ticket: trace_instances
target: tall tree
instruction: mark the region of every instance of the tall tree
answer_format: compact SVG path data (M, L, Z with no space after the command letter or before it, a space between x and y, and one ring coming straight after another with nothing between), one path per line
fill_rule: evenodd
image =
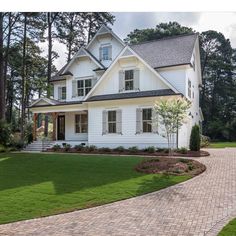
M89 42L95 34L100 27L104 24L106 25L111 24L113 24L115 20L115 15L114 17L111 13L103 12L94 12L90 13L86 13L85 15L86 21L87 41L88 42Z
M71 60L71 58L76 51L78 51L78 48L85 44L85 31L84 27L85 21L85 13L69 12L65 12L59 16L57 21L55 22L58 33L58 38L60 42L66 45L67 49L67 62Z
M54 23L59 15L59 13L55 12L47 12L47 26L48 34L47 32L48 48L48 55L47 74L47 97L50 98L51 94L51 89L50 82L52 74L52 70L53 58L55 54L52 49L53 47L53 39L55 35L55 32L53 32ZM45 115L45 124L44 135L47 136L48 136L48 117L49 116Z
M136 29L132 32L128 34L126 39L125 40L126 43L131 44L158 39L159 39L170 36L185 34L189 33L193 33L194 31L193 29L188 27L182 26L179 23L175 22L170 22L168 23L161 23L157 25L156 26L155 28L151 28L143 29L142 30Z
M26 96L27 83L26 64L27 41L30 37L31 38L37 42L39 42L42 38L44 30L45 25L44 24L43 18L41 13L22 13L22 23L23 27L22 44L22 58L21 79L22 80L21 87L21 135L22 141L24 137L25 119L25 112L26 106L25 102Z
M0 120L5 120L5 87L4 83L3 66L3 19L4 15L1 11L0 14Z
M222 33L210 30L200 34L201 54L202 71L203 83L201 101L201 106L203 110L205 120L204 125L204 129L207 135L210 135L214 139L230 139L231 133L227 127L227 124L229 124L235 119L234 108L233 104L236 104L236 98L234 90L236 84L234 72L235 68L235 60L232 48L229 39L226 39Z

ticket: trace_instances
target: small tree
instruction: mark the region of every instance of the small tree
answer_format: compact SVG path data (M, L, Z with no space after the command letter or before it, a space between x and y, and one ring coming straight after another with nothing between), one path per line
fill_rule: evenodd
M200 137L200 130L199 125L194 125L192 128L191 132L190 141L190 150L193 151L199 151L200 149L201 138Z
M163 125L163 132L159 133L163 136L167 138L168 143L169 155L171 155L172 149L175 142L176 134L178 133L178 129L182 126L185 121L187 117L187 111L190 107L190 102L185 99L181 98L171 98L167 99L161 99L156 101L153 110L154 110L153 123L154 126L158 126L159 124Z

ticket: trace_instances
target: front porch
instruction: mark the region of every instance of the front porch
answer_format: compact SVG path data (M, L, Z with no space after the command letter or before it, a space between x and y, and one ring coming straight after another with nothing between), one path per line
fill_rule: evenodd
M34 141L40 141L44 140L53 142L55 144L70 143L74 145L83 143L87 144L88 140L88 112L87 108L84 104L72 102L51 104L51 100L47 101L47 100L42 99L36 102L31 106L31 110L33 113L33 137Z
M33 118L33 137L34 141L41 140L45 139L49 141L58 141L54 143L73 142L73 143L80 142L88 142L88 113L85 109L85 111L65 112L59 112L45 113L44 116L48 119L41 119L40 126L38 120L42 113L34 113ZM46 120L48 120L48 124L46 126ZM47 128L49 131L45 132ZM46 133L48 135L41 135Z

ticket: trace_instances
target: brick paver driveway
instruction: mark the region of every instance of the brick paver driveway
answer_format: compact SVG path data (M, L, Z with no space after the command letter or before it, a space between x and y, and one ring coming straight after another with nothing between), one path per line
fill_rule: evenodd
M38 219L19 222L0 226L0 235L55 235L59 236L74 235L123 235L127 236L134 235L161 235L165 236L174 235L185 235L189 236L194 235L216 235L222 227L225 224L234 216L236 216L236 149L223 149L219 150L210 150L211 156L199 159L203 163L207 166L206 172L184 183L173 186L163 190L142 196L98 207L88 209L65 214Z

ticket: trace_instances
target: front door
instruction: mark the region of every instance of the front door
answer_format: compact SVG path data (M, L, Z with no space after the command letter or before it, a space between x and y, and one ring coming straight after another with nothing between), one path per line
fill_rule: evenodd
M58 116L57 125L57 139L60 140L65 140L65 117L64 115L60 115Z

